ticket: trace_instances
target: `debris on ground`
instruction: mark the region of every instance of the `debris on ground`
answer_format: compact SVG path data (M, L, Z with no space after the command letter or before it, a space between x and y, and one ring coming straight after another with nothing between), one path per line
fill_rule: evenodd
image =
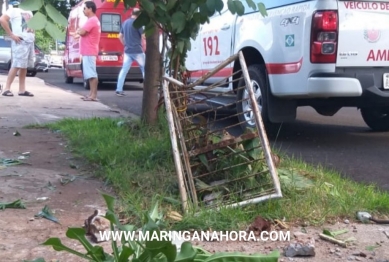
M54 191L56 188L55 184L54 186L50 181L47 183L48 184L44 186L44 188L48 188L50 190Z
M24 204L21 200L22 199L18 199L13 202L5 203L1 203L0 201L0 210L3 210L7 208L13 208L26 209L25 205Z
M16 130L17 131L13 132L13 135L16 136L21 136L21 134Z
M40 201L44 201L49 200L49 197L39 197L35 200Z
M60 182L62 186L63 184L63 186L69 183L74 181L76 178L76 176L72 176L69 178L60 178ZM68 175L66 176L71 176L69 175Z
M307 256L315 256L315 239L311 236L307 234L300 232L295 232L294 234L295 240L290 243L285 247L284 248L284 254L286 257Z
M338 245L343 247L347 247L347 243L346 242L335 238L325 234L321 233L320 235L319 233L319 237L322 239Z
M24 163L17 159L1 159L0 165L5 166L11 166L23 164Z
M258 236L263 232L270 232L271 230L271 223L267 220L261 217L262 216L257 216L251 225L247 228L248 233L252 232L256 235Z
M43 209L37 214L36 213L35 217L41 217L49 220L56 223L60 224L57 218L53 216L53 214L49 207L46 204Z
M175 221L181 221L182 219L182 215L175 211L169 211L168 213L167 211L167 215L166 213L167 218L171 219Z
M92 240L97 243L107 241L106 239L102 239L101 236L100 232L109 231L111 230L110 225L110 221L104 217L106 215L100 210L96 209L92 215L87 218L84 222L85 232L86 230L86 235L91 237Z
M331 231L327 229L324 229L323 232L323 234L327 235L334 238L338 235L340 235L348 232L348 230L346 229L339 230L335 231Z

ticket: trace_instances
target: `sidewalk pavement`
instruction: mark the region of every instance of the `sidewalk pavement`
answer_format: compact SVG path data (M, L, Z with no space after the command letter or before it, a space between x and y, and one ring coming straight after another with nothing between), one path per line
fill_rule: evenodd
M27 90L33 93L35 97L28 97L18 96L18 77L16 77L11 87L14 97L8 97L0 95L0 128L9 127L20 127L32 124L41 124L59 120L63 118L79 118L102 117L137 117L133 114L125 111L114 110L107 106L99 102L87 101L80 100L81 96L72 92L66 91L54 86L46 85L43 80L35 77L27 77L26 82ZM0 84L5 86L7 75L0 75Z
M54 86L46 85L42 79L27 77L26 82L27 90L33 93L35 97L28 97L18 96L18 77L11 87L14 97L8 97L0 95L0 159L24 159L22 164L13 166L4 166L0 161L0 203L9 203L19 199L25 204L26 209L18 209L8 208L0 211L0 234L2 241L0 245L0 254L10 262L28 260L33 260L39 257L44 257L48 261L83 261L70 254L55 251L50 247L39 245L50 237L59 237L67 244L65 234L68 227L78 227L83 225L85 219L89 217L97 209L105 210L104 200L101 196L100 191L112 193L110 187L95 177L94 168L88 166L85 160L74 157L67 146L67 141L59 134L40 129L23 129L24 125L43 124L60 120L64 118L119 117L129 117L136 118L137 116L125 111L113 110L109 107L99 102L87 102L80 99L80 95L66 91ZM39 219L35 217L46 204L53 212L55 217L59 220L60 224L44 219ZM4 85L6 81L6 75L0 75L0 84ZM83 251L81 246L68 242L79 251ZM15 130L20 131L20 136L12 135ZM69 184L62 184L63 180L69 180ZM23 152L27 152L27 158L23 158Z

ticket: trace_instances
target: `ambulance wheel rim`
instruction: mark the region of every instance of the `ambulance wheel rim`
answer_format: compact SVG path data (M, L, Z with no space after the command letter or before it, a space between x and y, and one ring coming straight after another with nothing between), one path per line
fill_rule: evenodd
M251 125L255 125L255 122L254 109L250 100L249 99L249 94L247 90L244 90L242 98L242 107L244 114L243 113L244 118L250 126ZM262 109L262 95L260 86L258 82L252 79L251 84L253 88L254 94L258 103L258 106L260 113Z

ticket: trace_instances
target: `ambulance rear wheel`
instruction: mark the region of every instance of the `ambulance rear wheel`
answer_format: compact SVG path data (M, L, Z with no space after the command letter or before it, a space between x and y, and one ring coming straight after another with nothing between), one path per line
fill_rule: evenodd
M268 109L267 92L268 88L266 78L266 71L264 66L256 64L248 67L248 71L251 82L252 87L257 101L258 107L262 117L262 120L265 124L270 122L268 116ZM241 126L244 131L247 127L252 128L256 128L256 121L254 113L254 107L249 99L249 95L248 91L244 88L238 90L237 95L238 102L237 107L238 118ZM239 82L238 87L246 87L245 80L242 78Z
M83 85L86 90L89 90L90 89L89 80L84 80Z
M73 82L73 77L70 77L68 76L66 68L64 68L64 73L65 83L67 83L72 84Z
M380 132L389 131L389 109L388 107L385 107L381 108L361 108L361 114L364 121L373 131L378 131Z

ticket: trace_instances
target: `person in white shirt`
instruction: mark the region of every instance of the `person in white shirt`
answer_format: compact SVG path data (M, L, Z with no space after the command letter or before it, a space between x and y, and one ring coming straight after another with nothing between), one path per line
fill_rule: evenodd
M4 89L3 96L13 96L13 93L9 90L19 70L19 96L33 97L32 93L26 90L25 81L28 67L33 67L34 65L35 47L34 49L35 34L33 30L27 27L27 23L33 16L32 12L23 10L16 6L9 8L0 18L0 22L5 31L10 37L12 39L11 46L12 61L10 70L8 74L6 85ZM12 25L10 29L9 23Z

